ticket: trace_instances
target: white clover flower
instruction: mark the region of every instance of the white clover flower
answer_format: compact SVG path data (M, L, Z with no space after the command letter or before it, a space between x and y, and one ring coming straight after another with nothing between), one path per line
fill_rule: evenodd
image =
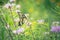
M12 7L13 6L9 3L8 3L3 7L7 8L7 9Z
M11 31L15 34L16 34L16 30Z
M20 10L16 10L16 13L20 13L21 11Z
M16 5L16 8L19 9L22 7L20 5Z
M46 35L50 33L48 32L43 33Z
M59 24L59 22L57 21L55 21L51 24Z
M13 3L10 5L14 6L17 4Z
M44 22L44 20L42 18L41 20L37 20L39 24L43 24Z
M52 26L59 26L59 21L54 21L53 23L52 21Z
M21 19L17 18L13 20L16 22L19 22L20 20Z
M15 0L10 0L10 2L15 2Z

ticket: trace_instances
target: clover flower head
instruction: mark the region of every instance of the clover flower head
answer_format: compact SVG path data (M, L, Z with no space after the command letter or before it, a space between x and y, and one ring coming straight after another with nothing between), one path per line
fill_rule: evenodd
M16 30L14 30L13 33L16 34Z
M3 7L7 8L7 9L12 7L13 6L9 3L8 3Z
M16 5L16 8L19 9L22 7L20 5Z
M57 21L55 21L51 24L59 24L59 22Z
M17 4L13 3L10 5L14 6Z
M42 18L41 20L37 20L39 24L43 24L44 22L44 20Z
M16 10L16 13L20 13L21 11L20 10Z
M15 2L15 0L10 0L11 3Z
M60 26L52 26L51 29L52 32L60 32Z
M13 31L14 34L19 34L23 32L24 32L24 28L20 28L18 29Z
M45 32L44 34L49 34L49 32Z

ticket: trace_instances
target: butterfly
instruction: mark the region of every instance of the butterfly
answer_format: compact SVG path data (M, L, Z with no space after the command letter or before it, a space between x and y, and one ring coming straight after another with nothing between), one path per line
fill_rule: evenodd
M24 23L24 19L28 19L27 18L24 13L23 15L22 13L19 23L18 21L18 26L22 26Z

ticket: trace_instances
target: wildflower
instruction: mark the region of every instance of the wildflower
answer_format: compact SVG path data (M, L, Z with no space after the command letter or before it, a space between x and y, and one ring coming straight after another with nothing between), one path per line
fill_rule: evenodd
M59 24L59 22L58 21L54 21L52 24L52 26L58 26Z
M49 34L49 32L45 32L44 34Z
M23 32L24 32L24 28L19 28L18 30L14 30L13 33L15 34L19 34Z
M52 26L51 29L52 32L60 32L60 26Z
M20 13L21 11L20 10L16 10L16 13Z
M3 7L7 8L7 9L12 7L13 6L9 3L8 3Z
M14 6L17 5L13 3L10 5Z
M20 33L24 32L24 28L20 28L15 32L19 34Z
M43 24L44 22L44 20L42 19L40 20L38 20L39 25L40 24Z
M14 30L13 33L16 34L16 30Z
M59 22L58 21L54 21L53 24L59 24Z
M15 0L10 0L11 3L15 2Z
M19 5L16 6L17 10L18 9L22 7Z

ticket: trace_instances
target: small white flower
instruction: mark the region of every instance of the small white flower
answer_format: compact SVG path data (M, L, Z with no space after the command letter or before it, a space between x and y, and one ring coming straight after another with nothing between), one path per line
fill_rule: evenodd
M24 28L20 28L11 32L15 33L13 34L19 34L23 32L24 32Z
M15 2L15 0L10 0L10 2Z
M40 20L38 20L39 25L40 24L43 24L44 22L44 20L42 19Z
M49 34L49 32L45 32L44 34Z
M3 7L7 8L7 9L12 7L13 6L9 3L8 3Z
M16 30L14 30L13 33L16 34Z
M54 21L53 23L52 21L52 26L59 26L59 21Z
M17 5L13 3L10 5L14 6Z
M16 13L20 13L21 11L20 10L16 10Z
M59 22L58 21L54 21L53 24L59 24Z
M16 5L17 10L18 9L22 7L20 5Z

